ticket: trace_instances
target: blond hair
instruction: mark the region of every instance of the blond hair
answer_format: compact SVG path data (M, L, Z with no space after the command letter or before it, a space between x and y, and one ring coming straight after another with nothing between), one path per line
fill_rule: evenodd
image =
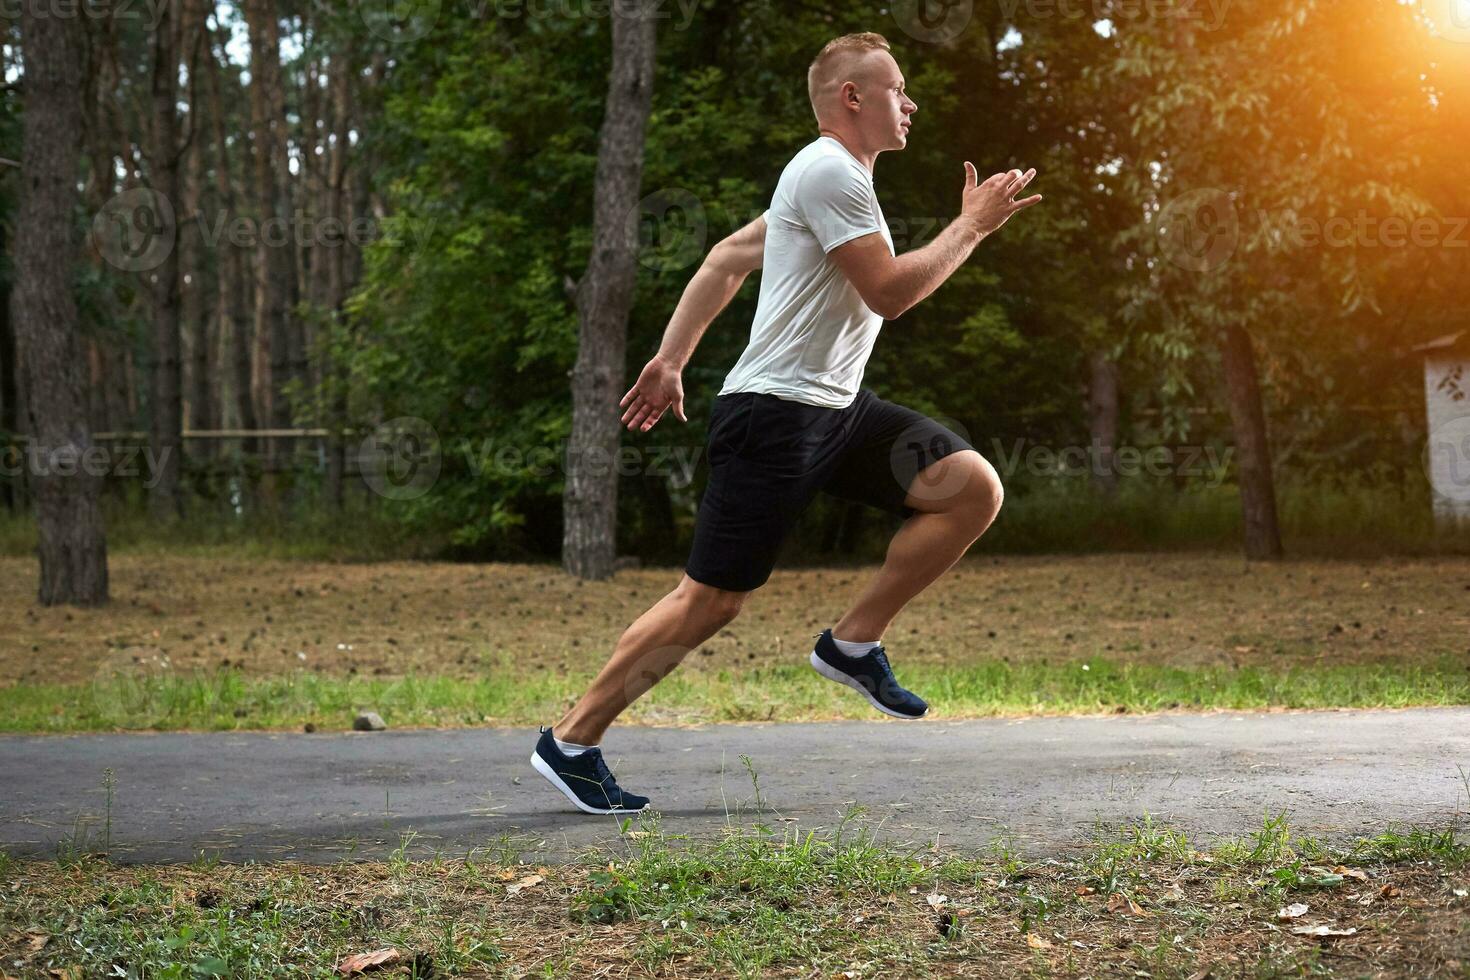
M865 32L840 36L828 42L818 54L809 67L808 76L809 98L815 113L817 109L819 89L832 82L828 77L834 64L840 63L844 55L865 53L878 50L891 51L890 44L881 34Z

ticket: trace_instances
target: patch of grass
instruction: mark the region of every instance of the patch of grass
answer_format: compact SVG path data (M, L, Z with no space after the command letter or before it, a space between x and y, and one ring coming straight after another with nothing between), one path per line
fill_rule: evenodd
M1104 830L1075 854L1026 861L1003 842L975 854L895 847L848 823L826 835L734 821L716 839L690 840L668 833L656 813L627 826L620 842L562 867L521 864L514 848L420 862L122 867L92 858L74 864L0 859L0 952L21 977L72 969L85 976L189 977L254 975L324 977L348 954L392 947L400 952L398 975L525 976L653 975L680 977L1139 975L1158 977L1316 975L1457 975L1470 937L1466 884L1466 846L1444 829L1395 830L1342 847L1295 836L1282 820L1270 817L1248 838L1197 851L1182 832L1145 817L1131 826ZM1309 909L1290 921L1277 917L1284 897ZM1345 934L1323 939L1291 931L1320 924ZM1281 886L1283 866L1312 884Z
M495 671L474 679L414 675L398 678L337 677L304 671L278 677L252 677L236 670L182 671L147 662L118 664L88 685L19 684L0 689L0 732L73 732L124 729L191 730L297 729L309 723L325 731L349 727L358 710L375 710L393 727L448 727L489 724L532 726L560 713L583 691L593 675L536 673L528 677ZM1448 657L1440 663L1319 665L1282 668L1177 667L1096 659L1057 663L988 661L952 668L921 664L901 670L901 679L926 696L937 715L954 718L1060 714L1111 714L1181 710L1432 706L1470 703L1470 671ZM634 723L677 724L718 722L871 719L870 706L803 667L784 666L735 671L675 673L632 707L625 720Z

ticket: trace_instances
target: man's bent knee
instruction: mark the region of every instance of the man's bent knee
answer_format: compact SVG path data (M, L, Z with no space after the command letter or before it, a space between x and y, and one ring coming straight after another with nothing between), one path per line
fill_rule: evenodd
M980 533L991 523L1002 505L1004 493L999 476L992 465L975 450L963 450L931 464L915 478L915 489L905 503L918 511L932 513L952 513L972 517Z
M696 581L686 575L675 590L697 615L720 628L737 618L749 593L720 589Z

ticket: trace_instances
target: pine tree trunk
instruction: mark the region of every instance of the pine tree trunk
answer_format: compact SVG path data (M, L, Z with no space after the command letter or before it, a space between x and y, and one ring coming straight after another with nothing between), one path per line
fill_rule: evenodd
M348 378L332 349L346 325L343 311L348 289L348 244L345 232L349 208L348 191L349 141L353 118L353 60L348 52L341 50L334 54L328 68L333 145L330 150L329 165L324 183L324 217L343 230L341 242L325 250L326 271L323 304L327 311L325 342L322 346L322 377L326 395L327 457L326 491L329 504L339 511L343 505L346 463L346 442L343 432L346 424Z
M259 400L258 418L272 429L284 429L290 426L292 414L284 389L290 378L290 347L288 337L288 298L292 275L288 215L282 213L277 167L282 155L278 150L285 118L280 79L280 42L275 0L246 0L244 8L249 27L251 76L250 93L251 122L254 163L254 211L260 223L260 241L256 257L256 374ZM263 488L267 501L275 503L275 471L283 467L287 450L282 439L269 439Z
M1250 337L1242 326L1233 325L1219 332L1219 340L1230 412L1236 445L1237 466L1243 513L1246 557L1255 560L1279 559L1283 553L1278 522L1271 458L1255 357Z
M1117 488L1117 476L1114 464L1114 456L1117 446L1119 412L1118 367L1105 351L1094 351L1090 356L1089 412L1091 452L1094 462L1093 476L1098 486L1109 494Z
M203 234L201 225L203 188L205 178L202 147L195 141L187 151L184 178L183 206L179 224L179 239L182 301L181 316L184 329L189 340L187 370L187 428L198 431L216 428L215 387L211 354L214 348L212 318L207 301L207 281ZM214 443L204 440L196 443L192 450L200 457L212 455Z
M618 404L623 391L627 322L637 280L637 246L629 232L629 220L638 204L643 167L645 130L651 104L656 48L656 21L652 0L622 0L611 5L613 57L608 99L601 132L594 192L594 243L588 267L575 293L579 319L579 349L572 375L573 420L567 455L564 497L563 567L572 575L589 580L611 577L616 556L617 460L620 432Z
M186 428L198 431L217 427L211 354L215 345L208 301L208 281L202 213L206 175L204 144L199 138L199 116L202 105L199 77L205 51L203 43L208 13L205 0L185 0L177 32L180 42L179 57L187 64L189 119L189 131L182 150L182 205L179 223L181 326L187 344L184 378ZM196 457L212 456L216 445L210 440L199 440L190 447Z
M154 483L149 495L150 511L155 519L171 519L182 515L180 477L182 465L182 374L180 324L180 284L178 248L173 248L153 272L153 353L150 406L150 445L157 470L150 474ZM161 5L152 38L151 119L149 158L150 183L152 191L180 211L179 150L177 105L179 68L172 4Z
M44 606L66 603L93 607L108 601L108 578L105 535L98 500L101 479L87 460L94 447L87 423L77 311L71 289L78 252L71 233L78 196L77 172L82 146L83 114L78 79L82 77L85 23L78 17L36 16L34 5L24 5L21 16L24 75L24 143L14 256L15 268L12 314L22 366L31 448L39 464L28 468L36 500L40 567L39 600Z
M243 254L226 232L216 242L218 290L218 330L225 335L222 345L228 352L231 399L238 428L249 431L257 427L257 418L252 388L252 324L247 287L248 272ZM223 68L215 53L213 38L209 47L209 64L202 77L208 102L207 108L213 142L216 191L221 212L217 219L225 229L237 218L238 207L230 155L226 135L226 108L221 95ZM243 452L250 457L259 451L256 439L247 437L242 444ZM249 171L249 167L241 167L242 180Z
M8 465L15 461L14 453L19 452L20 444L14 441L19 432L19 418L18 391L16 381L19 369L16 360L15 334L10 315L11 290L8 282L0 277L0 443L0 453ZM0 479L0 502L10 511L15 511L19 503L18 484L19 476ZM5 228L0 224L0 254L5 254L7 246Z

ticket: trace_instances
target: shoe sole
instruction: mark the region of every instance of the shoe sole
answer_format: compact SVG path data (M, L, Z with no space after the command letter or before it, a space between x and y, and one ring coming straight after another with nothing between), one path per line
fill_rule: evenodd
M599 808L591 806L582 801L575 793L555 772L537 752L533 752L530 760L532 767L556 788L562 792L568 800L585 813L597 815L624 814L631 814L643 812L651 807L651 802L638 810L620 807L616 808Z
M851 676L831 666L814 651L810 656L810 664L821 676L851 688L860 693L878 710L890 716L906 720L917 720L927 715L927 707L924 713L913 715L897 712L881 704L864 686Z

